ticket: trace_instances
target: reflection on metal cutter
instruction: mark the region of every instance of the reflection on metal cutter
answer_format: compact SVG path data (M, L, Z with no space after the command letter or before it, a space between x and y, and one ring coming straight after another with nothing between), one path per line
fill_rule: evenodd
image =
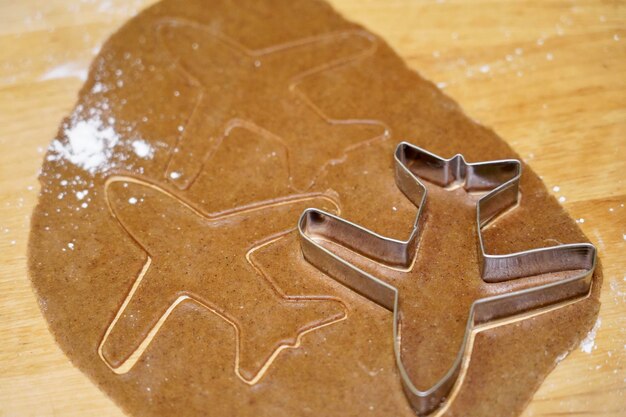
M464 365L466 349L471 342L470 334L478 326L516 316L520 317L565 302L579 299L589 294L596 262L596 248L588 243L566 244L501 255L486 254L481 229L489 222L518 203L521 163L517 160L502 160L474 163L467 163L461 154L445 159L404 141L398 145L395 152L395 184L418 209L413 228L407 240L398 240L380 235L342 218L318 209L306 209L298 222L302 250L306 260L339 282L393 312L394 354L405 392L412 407L418 415L429 414L441 406L459 379ZM401 351L401 319L399 303L400 293L397 287L362 269L335 252L326 242L330 242L387 268L411 270L419 248L419 239L425 219L422 214L428 194L426 186L421 179L442 187L462 187L468 192L485 194L477 201L476 216L481 278L488 283L498 283L548 273L576 270L575 274L553 282L541 284L499 295L476 299L471 306L461 347L452 365L442 378L428 389L423 391L418 389L403 363Z

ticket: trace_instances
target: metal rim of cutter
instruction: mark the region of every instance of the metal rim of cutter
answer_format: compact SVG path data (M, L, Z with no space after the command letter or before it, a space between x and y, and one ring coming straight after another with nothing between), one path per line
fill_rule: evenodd
M413 228L407 240L399 240L383 236L342 218L321 210L311 208L304 211L297 223L303 255L307 261L339 282L393 312L394 355L405 393L414 411L420 415L429 414L441 405L459 377L469 337L474 326L500 319L508 318L586 295L590 290L597 257L595 246L588 243L566 244L501 255L486 254L481 229L498 215L517 204L522 166L519 160L512 159L473 163L467 163L462 155L458 154L451 158L445 159L407 142L401 142L394 153L396 185L418 209ZM465 333L458 353L451 367L441 379L424 392L416 388L402 361L398 302L399 294L397 288L352 264L319 244L315 239L330 241L368 259L392 268L410 270L417 252L422 222L422 213L428 192L419 177L443 187L461 185L469 192L487 192L477 202L476 219L478 227L478 245L482 258L480 273L484 282L495 283L547 273L577 270L584 271L568 278L512 292L475 300L471 306Z

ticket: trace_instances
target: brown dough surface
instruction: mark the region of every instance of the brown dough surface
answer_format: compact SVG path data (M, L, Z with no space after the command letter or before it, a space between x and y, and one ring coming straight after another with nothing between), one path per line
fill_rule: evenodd
M42 192L33 216L29 256L30 276L53 335L70 360L132 416L408 416L413 415L403 393L393 357L391 313L326 277L303 259L294 226L303 208L313 206L332 211L383 235L406 238L417 210L394 185L392 149L403 139L445 157L461 152L469 162L518 157L496 134L467 118L453 101L410 69L382 40L343 18L319 1L211 1L166 0L144 11L111 37L95 60L74 112L64 121L47 154L41 174ZM486 285L477 276L472 201L464 192L433 191L424 233L432 244L421 246L413 278L402 281L403 290L419 299L413 323L403 330L403 356L417 386L428 389L446 371L458 349L469 305L478 294L502 292L511 287ZM562 354L575 347L596 321L601 274L598 267L590 297L552 312L478 333L464 383L446 411L447 416L517 416ZM521 204L483 232L489 253L502 253L587 240L528 166L524 166Z

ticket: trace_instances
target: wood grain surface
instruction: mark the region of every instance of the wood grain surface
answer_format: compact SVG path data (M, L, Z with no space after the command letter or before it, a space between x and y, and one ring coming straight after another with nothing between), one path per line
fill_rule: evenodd
M388 41L413 67L459 102L469 116L494 129L533 167L599 249L605 276L602 291L602 305L596 333L558 365L535 395L523 416L626 416L626 132L626 2L603 0L566 1L546 0L524 1L489 0L460 1L362 0L332 0L332 4L349 19L361 23ZM37 174L46 147L55 134L61 118L71 110L91 59L109 34L152 1L129 0L0 0L0 416L122 416L121 411L66 359L53 340L40 313L27 276L26 253L30 214L38 194Z

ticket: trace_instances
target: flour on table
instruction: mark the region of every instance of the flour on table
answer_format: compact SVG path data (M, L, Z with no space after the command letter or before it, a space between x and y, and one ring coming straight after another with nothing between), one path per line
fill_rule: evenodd
M69 78L78 78L84 82L87 78L87 65L80 63L71 62L54 67L45 73L39 78L41 81L54 79Z

